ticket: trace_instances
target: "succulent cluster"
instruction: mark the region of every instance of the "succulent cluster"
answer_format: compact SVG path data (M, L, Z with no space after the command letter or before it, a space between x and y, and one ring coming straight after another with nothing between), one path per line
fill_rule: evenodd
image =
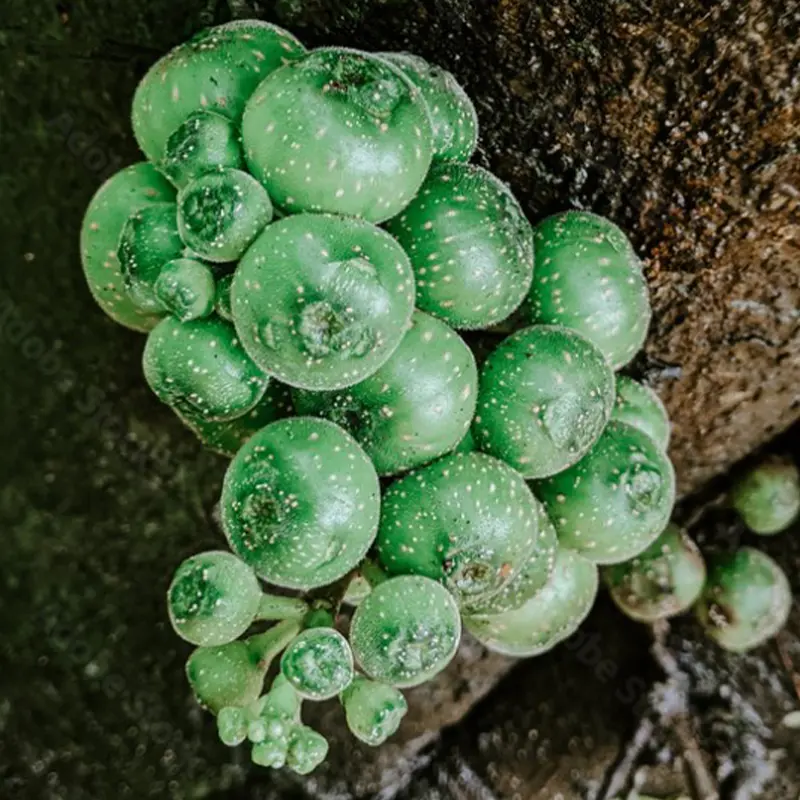
M742 652L754 648L776 634L786 623L793 604L792 590L787 576L778 564L764 552L745 545L734 551L719 554L710 561L708 579L695 608L696 616L707 632L721 647L734 652ZM773 455L750 468L734 481L729 494L730 504L738 513L748 529L757 536L771 536L785 530L800 517L800 471L790 459Z
M780 566L766 553L747 545L713 554L707 566L697 546L684 531L670 523L653 544L630 560L603 568L603 578L615 603L629 617L642 622L653 622L680 614L691 608L707 634L723 648L733 652L744 652L760 645L773 636L785 625L793 602L790 582ZM751 532L760 536L772 535L787 529L800 515L800 473L792 460L771 455L738 477L730 488L729 501ZM637 389L636 396L628 386L625 390L626 400L637 404L643 396ZM660 424L660 417L653 416L647 423L655 431ZM621 379L618 383L618 399L623 396ZM618 405L617 410L625 414L625 408Z
M666 413L651 389L614 372L628 364L645 340L651 310L641 264L625 234L611 222L588 212L568 211L531 226L507 185L470 161L477 144L476 111L452 75L413 55L328 48L307 51L291 34L265 22L243 21L208 29L162 58L146 74L133 97L133 132L147 160L121 171L100 188L87 209L80 241L88 287L106 313L122 325L148 333L142 362L148 385L209 448L232 458L222 487L220 517L230 550L201 553L180 564L167 594L174 631L197 648L187 661L186 674L198 701L216 716L220 738L231 747L249 740L255 763L308 773L325 758L328 743L301 721L301 703L339 697L351 732L368 745L379 745L398 728L407 706L401 690L430 680L454 658L464 626L490 649L519 656L543 653L571 634L593 606L602 566L618 604L646 621L686 609L702 589L706 571L695 547L669 524L675 490ZM458 331L496 329L501 322L512 332L481 365ZM719 591L738 598L742 586L732 578ZM771 574L761 563L759 578L766 588ZM342 602L356 607L346 626ZM279 672L264 691L273 661Z

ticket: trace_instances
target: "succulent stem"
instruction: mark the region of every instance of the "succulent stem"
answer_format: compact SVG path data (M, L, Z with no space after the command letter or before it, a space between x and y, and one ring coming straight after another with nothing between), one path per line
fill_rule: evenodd
M262 633L249 637L246 643L251 656L260 666L266 670L271 662L300 632L301 627L299 621L287 619L279 623Z
M255 619L266 621L291 620L301 620L309 611L309 605L300 598L275 595L265 593L261 599Z

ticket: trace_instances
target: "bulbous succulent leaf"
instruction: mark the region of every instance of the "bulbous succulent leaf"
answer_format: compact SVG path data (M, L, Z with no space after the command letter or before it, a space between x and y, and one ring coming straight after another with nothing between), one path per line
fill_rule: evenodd
M461 626L458 609L452 596L441 584L421 576L408 575L392 578L377 585L356 609L351 623L350 642L358 664L370 677L396 687L412 687L428 681L446 667L455 654L460 640Z
M671 426L666 409L657 394L649 387L626 376L618 375L616 379L616 396L611 418L638 428L648 435L665 451L668 447L671 431Z
M206 29L171 51L152 66L138 85L133 99L132 112L133 131L139 146L151 162L158 163L165 157L168 139L186 120L199 111L213 111L238 124L241 119L246 103L260 82L269 74L287 62L302 57L305 51L297 39L281 28L258 20L241 20Z
M187 558L177 569L167 594L169 616L173 627L180 637L194 644L207 646L224 644L238 638L253 622L263 593L252 568L230 553L222 551L210 551Z
M564 325L581 333L600 349L615 370L628 363L642 346L646 337L651 315L647 284L643 276L641 264L625 234L609 220L584 211L569 211L544 219L534 229L536 255L534 271L535 277L521 315L528 323Z
M244 169L245 165L238 127L230 119L216 112L204 110L192 113L167 139L164 156L160 163L160 168L178 188L182 188L191 181L207 172L223 168Z
M487 327L508 317L522 302L531 284L534 262L532 229L509 188L486 170L473 165L454 163L441 163L432 168L419 192L406 209L388 223L387 228L408 253L417 281L417 306L456 328L470 329Z
M469 161L476 149L478 138L478 120L472 101L450 72L410 53L402 52L387 52L379 55L395 64L419 88L430 112L433 132L434 161Z
M731 490L731 502L749 529L760 535L772 535L787 529L800 514L800 474L796 465L788 459L773 457L765 460L740 477L734 484Z
M743 652L759 646L777 633L786 624L792 603L792 593L788 579L778 564L766 554L756 549L745 547L734 552L721 555L709 561L708 578L703 592L695 607L696 616L709 636L725 649L735 652Z
M675 493L675 478L672 466L665 454L647 435L632 426L612 420L592 449L576 464L554 476L535 482L534 491L543 503L556 528L561 545L574 549L597 564L612 564L629 560L647 548L666 527L672 511Z
M136 306L147 313L163 313L166 309L155 293L155 284L164 265L182 255L184 247L177 228L177 205L171 202L146 205L133 213L125 223L120 234L117 253L127 294Z
M422 465L454 449L463 438L473 418L477 394L477 370L470 350L460 337L444 323L422 312L415 311L408 331L388 361L367 379L348 388L332 392L294 391L294 403L299 413L322 416L343 426L356 438L371 458L379 475L391 475Z
M480 641L491 650L510 656L523 657L538 655L550 649L573 633L589 613L596 597L598 586L598 570L594 564L574 551L561 547L558 551L553 572L545 586L518 608L495 614L464 616L464 626Z
M244 348L263 369L293 387L333 391L366 379L387 361L407 331L414 305L414 279L407 256L390 235L366 221L323 215L302 214L278 221L267 227L242 258L234 276L231 295L233 318Z
M154 293L163 308L180 321L184 322L209 316L213 312L216 293L214 275L207 265L197 260L186 258L179 258L166 263L160 271L154 285Z
M327 585L342 577L361 561L375 538L380 506L378 479L373 466L361 447L346 431L329 421L307 417L294 417L271 423L249 439L232 460L225 477L220 504L223 527L232 549L264 579L278 586L303 589Z
M537 500L539 534L536 546L521 568L501 590L487 598L461 604L462 615L485 614L496 614L518 608L547 584L554 570L558 549L558 540L555 528L549 518L542 504Z
M345 48L320 48L276 71L259 85L247 105L241 126L245 155L251 173L264 185L276 205L290 214L302 211L336 213L381 222L397 214L415 196L430 166L433 152L433 137L429 113L420 92L397 67L378 57Z
M143 368L147 383L160 400L170 406L186 419L222 422L240 417L255 408L265 393L269 380L244 351L231 324L214 316L183 323L168 316L149 334L143 355Z
M334 628L316 627L302 632L289 646L284 653L281 662L281 670L283 675L301 697L312 700L324 700L335 696L345 689L353 679L353 655L347 640Z
M527 478L542 478L562 471L579 461L599 438L611 414L614 400L614 375L599 350L581 335L562 326L532 326L519 331L506 339L487 359L480 372L478 405L473 431L477 446L482 450L507 462Z
M706 576L705 563L697 545L676 525L670 524L651 546L629 561L607 567L602 570L603 578L615 603L628 617L643 622L653 622L683 613L695 602L703 588Z
M441 582L453 595L459 604L480 602L501 591L524 566L539 548L549 548L538 527L539 512L536 500L520 475L502 462L483 454L451 454L392 483L384 493L377 545L380 562L389 574L416 574Z
M178 213L177 218L180 235L187 246L201 257L212 262L230 262L238 260L272 218L273 214L272 204L264 188L249 174L240 170L226 168L204 174L189 182L179 193L177 203Z
M146 331L155 326L163 314L161 307L151 312L143 311L127 293L117 250L121 232L129 217L148 205L175 201L175 190L149 163L141 162L126 168L113 175L98 189L86 209L81 230L80 243L81 259L86 280L93 297L108 316L120 324L138 331Z

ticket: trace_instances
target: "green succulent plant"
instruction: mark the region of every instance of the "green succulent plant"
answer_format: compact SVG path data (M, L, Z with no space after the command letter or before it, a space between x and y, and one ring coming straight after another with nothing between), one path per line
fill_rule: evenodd
M519 657L544 654L572 634L589 612L598 590L598 565L617 605L636 619L652 622L693 607L711 636L729 650L747 650L775 632L786 620L790 599L787 578L769 557L747 547L705 565L692 541L669 523L675 492L666 410L650 388L613 372L631 361L645 339L652 311L641 264L625 234L610 221L584 211L566 211L531 225L509 186L474 163L478 129L473 103L449 72L412 54L325 47L308 52L293 35L271 24L249 20L209 28L164 56L148 70L134 94L131 117L135 137L146 158L105 181L88 205L81 230L81 261L90 292L110 319L147 334L142 361L146 382L204 446L229 458L217 511L230 552L210 549L182 561L167 588L167 613L176 634L192 646L185 674L198 703L216 716L218 737L227 747L247 746L254 764L308 775L326 759L329 743L301 720L303 704L338 697L348 728L359 742L377 747L400 728L409 705L402 691L436 678L456 656L463 628L492 650ZM788 526L800 503L796 468L768 463L740 479L730 500L754 532L771 534Z

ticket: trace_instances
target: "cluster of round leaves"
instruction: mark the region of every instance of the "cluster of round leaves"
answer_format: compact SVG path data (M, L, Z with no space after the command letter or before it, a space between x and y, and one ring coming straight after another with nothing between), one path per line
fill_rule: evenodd
M693 607L694 614L709 636L725 649L735 652L743 652L759 646L777 633L786 623L793 601L789 580L779 565L767 554L748 545L715 553L706 564L697 546L684 531L671 523L651 546L628 561L602 568L603 577L614 601L625 614L638 621L652 622L679 614ZM770 536L785 530L800 517L800 472L789 458L773 455L744 472L734 481L729 494L729 502L751 532L760 536ZM638 392L634 395L628 390L629 398L641 397Z
M148 336L142 363L149 386L209 448L231 457L220 500L222 526L232 552L200 553L181 564L168 591L169 614L176 633L195 646L186 674L199 702L217 716L220 738L232 746L249 740L256 763L308 772L326 756L327 742L300 722L301 703L340 697L351 732L366 744L378 745L396 730L407 708L401 690L432 679L453 659L464 627L491 649L518 656L543 653L571 634L589 612L598 589L598 565L616 565L606 576L621 607L637 607L640 619L674 613L695 598L702 565L667 526L674 498L674 474L666 453L670 421L652 390L614 371L629 363L645 339L651 311L640 263L622 230L590 212L565 212L531 226L507 185L470 161L478 141L473 104L450 74L413 55L324 48L308 52L291 34L265 22L246 21L211 28L164 56L144 77L133 99L133 133L148 160L119 172L98 190L86 213L81 236L82 259L89 288L109 317ZM494 329L501 323L516 330L479 365L460 331ZM337 629L340 603L345 596L356 605L347 638ZM265 677L279 656L279 675L264 694ZM260 579L282 591L264 594ZM648 564L644 579L629 573Z
M786 574L770 556L756 548L745 546L732 551L716 554L709 563L708 578L695 608L695 615L711 637L723 648L736 652L743 652L758 646L773 636L786 624L793 602L792 590ZM748 530L758 536L772 536L789 528L800 516L800 472L792 459L772 454L736 477L729 494L730 504L740 516Z

